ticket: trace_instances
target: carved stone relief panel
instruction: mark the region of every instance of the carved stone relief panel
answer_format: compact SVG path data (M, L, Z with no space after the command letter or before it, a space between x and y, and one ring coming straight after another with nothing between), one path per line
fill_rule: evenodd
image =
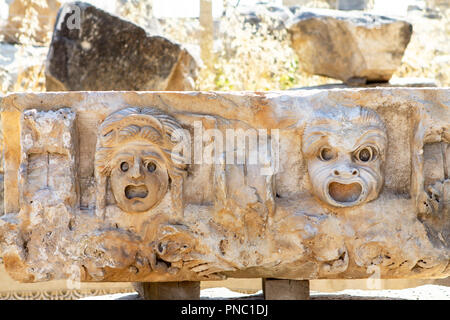
M5 215L0 218L0 241L5 267L14 279L22 281L44 281L52 279L68 279L80 281L192 281L222 279L228 277L268 277L292 279L361 278L443 278L449 275L449 161L450 91L443 89L349 89L283 93L225 93L135 92L16 94L2 100L2 122L5 129Z

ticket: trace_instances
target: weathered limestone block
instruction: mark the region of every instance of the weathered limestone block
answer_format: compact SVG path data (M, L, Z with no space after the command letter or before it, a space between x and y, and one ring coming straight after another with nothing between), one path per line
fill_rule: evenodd
M405 50L410 40L412 32L412 25L407 22L382 16L378 16L366 13L349 12L321 9L309 10L296 12L296 16L288 22L288 29L291 35L292 45L298 56L302 67L307 72L339 79L347 83L383 82L388 81L399 66Z
M253 93L175 92L75 92L8 95L0 102L4 142L5 215L0 218L0 242L5 268L14 279L25 282L67 279L79 281L172 282L216 280L226 278L271 278L297 280L320 279L347 279L444 278L449 276L450 240L450 90L435 88L376 88L368 89L304 90L288 92Z
M61 5L60 1L56 0L43 0L39 1L21 0L10 1L8 18L7 22L2 28L1 33L7 42L16 43L21 43L24 37L29 38L33 44L41 45L50 42L51 32L56 19L57 12Z
M89 91L112 90L116 91L131 90L141 91L148 90L192 90L195 85L197 64L192 56L180 45L160 36L151 36L142 28L130 22L108 13L89 4L81 2L64 4L59 11L47 59L46 74L46 91Z

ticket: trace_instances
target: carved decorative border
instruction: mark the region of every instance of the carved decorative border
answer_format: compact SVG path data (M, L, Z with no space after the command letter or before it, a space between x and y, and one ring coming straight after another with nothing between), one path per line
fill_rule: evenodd
M121 293L132 293L135 291L132 289L116 289L118 290L110 289L97 289L75 290L66 289L66 290L39 291L20 291L4 292L0 292L0 300L77 300L85 297L92 296L97 296L114 294Z

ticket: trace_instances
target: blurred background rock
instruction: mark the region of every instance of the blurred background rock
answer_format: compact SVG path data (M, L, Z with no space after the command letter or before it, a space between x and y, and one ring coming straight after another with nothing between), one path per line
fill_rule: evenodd
M395 1L386 0L348 1L329 0L325 1L283 0L259 2L248 0L212 0L212 24L213 42L207 63L203 63L195 85L197 90L278 90L342 82L335 79L309 74L302 70L302 62L292 48L287 30L279 26L284 16L295 12L296 8L337 8L345 3L364 3L365 12L387 15L406 20L413 25L413 34L404 54L401 64L391 79L406 78L425 78L433 81L438 86L450 86L450 1L401 0ZM0 0L1 19L0 76L0 94L15 91L45 91L44 65L57 11L57 3L68 2L64 0ZM136 23L153 35L161 35L182 44L196 57L202 58L201 49L205 38L204 29L200 24L200 0L119 0L113 1L87 0L91 3L109 12ZM283 4L290 6L279 10Z

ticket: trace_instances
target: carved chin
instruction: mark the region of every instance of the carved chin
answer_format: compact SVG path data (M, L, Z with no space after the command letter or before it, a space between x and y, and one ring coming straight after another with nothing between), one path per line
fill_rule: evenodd
M354 206L363 202L366 198L367 193L363 184L359 181L351 181L347 182L339 181L330 181L326 187L325 193L327 202L332 205L338 207L347 207Z

